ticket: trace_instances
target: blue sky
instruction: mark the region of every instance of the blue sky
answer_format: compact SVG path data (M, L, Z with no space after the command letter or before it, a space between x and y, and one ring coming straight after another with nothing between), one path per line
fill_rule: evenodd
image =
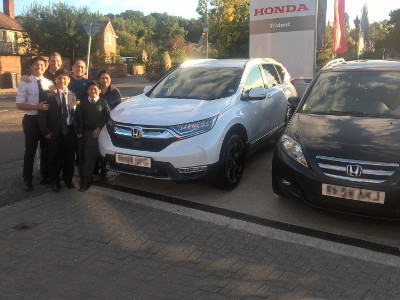
M181 16L185 18L195 18L199 17L196 11L198 0L146 0L148 1L139 0L80 0L77 5L77 1L69 0L61 2L66 2L76 6L88 6L93 12L98 11L103 14L112 13L117 14L129 10L138 10L147 15L153 12L158 12L162 13L166 12L171 15ZM368 0L370 21L380 21L384 19L389 19L389 14L390 10L394 10L400 8L400 2L397 0ZM346 0L346 11L349 15L351 22L360 13L361 8L365 0ZM14 0L15 8L15 15L21 14L33 1L29 0ZM327 16L329 20L333 20L333 10L334 0L328 0L328 7ZM41 0L35 1L42 4L47 4L51 1ZM352 22L349 26L353 26Z

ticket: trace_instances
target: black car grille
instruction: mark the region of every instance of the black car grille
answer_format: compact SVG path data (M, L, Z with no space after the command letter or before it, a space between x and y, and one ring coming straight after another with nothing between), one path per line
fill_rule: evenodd
M168 133L170 132L166 129L161 128L147 128L137 127L133 125L125 124L114 123L114 124L107 123L107 129L111 139L113 145L120 148L153 152L160 152L171 144L178 140L177 138L170 134L165 136L166 131ZM143 130L145 130L147 134L149 133L157 137L153 138L150 136L143 137ZM119 133L121 134L116 133L117 129L117 128L123 131ZM139 130L141 133L136 136L132 133L138 133ZM136 129L137 131L133 131Z
M110 137L112 142L114 146L121 148L136 150L148 151L153 152L157 152L161 151L177 140L177 139L173 138L169 139L156 139L142 138L136 139L132 137L122 136L118 135L113 132L110 132Z
M320 156L316 156L319 166L324 174L329 177L342 180L364 183L373 183L377 184L386 182L394 173L399 167L399 163L374 162L332 157Z

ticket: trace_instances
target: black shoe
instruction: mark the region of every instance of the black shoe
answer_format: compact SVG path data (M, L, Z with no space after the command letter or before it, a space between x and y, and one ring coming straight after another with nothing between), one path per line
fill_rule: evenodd
M29 192L33 190L32 182L26 181L25 180L23 185L24 191Z
M40 182L41 185L49 185L50 184L50 180L47 178L43 178Z
M89 184L84 184L80 186L79 191L80 192L84 192L88 190L90 186Z
M60 189L60 184L52 184L51 186L51 190L54 192L58 192Z
M100 173L99 174L100 177L106 177L107 173L107 169L101 169Z
M75 188L75 187L74 183L70 182L72 183L65 183L65 184L67 188L67 189L71 189Z

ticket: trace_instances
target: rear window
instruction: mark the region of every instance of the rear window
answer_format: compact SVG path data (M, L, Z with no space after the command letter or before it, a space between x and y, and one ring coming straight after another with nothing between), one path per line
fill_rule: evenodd
M372 71L366 71L356 72L326 72L321 74L313 86L302 107L302 112L311 113L329 114L368 115L393 117L400 118L400 72L388 71L384 72Z
M243 70L242 68L214 67L189 67L185 68L179 68L171 73L158 84L148 96L152 98L176 98L189 99L210 100L228 97L234 94L237 90L239 85Z

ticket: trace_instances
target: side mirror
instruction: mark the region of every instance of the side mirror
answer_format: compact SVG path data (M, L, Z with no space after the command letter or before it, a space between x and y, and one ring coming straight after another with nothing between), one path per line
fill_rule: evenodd
M288 98L288 102L287 117L286 115L288 121L291 118L300 102L300 97L290 97Z
M288 100L288 106L292 109L294 110L299 105L300 101L300 97L289 97Z
M252 88L249 92L245 97L242 98L245 100L261 100L267 97L267 90L263 87L255 87L257 88Z
M144 93L146 93L150 91L153 87L154 86L145 86L143 92Z

